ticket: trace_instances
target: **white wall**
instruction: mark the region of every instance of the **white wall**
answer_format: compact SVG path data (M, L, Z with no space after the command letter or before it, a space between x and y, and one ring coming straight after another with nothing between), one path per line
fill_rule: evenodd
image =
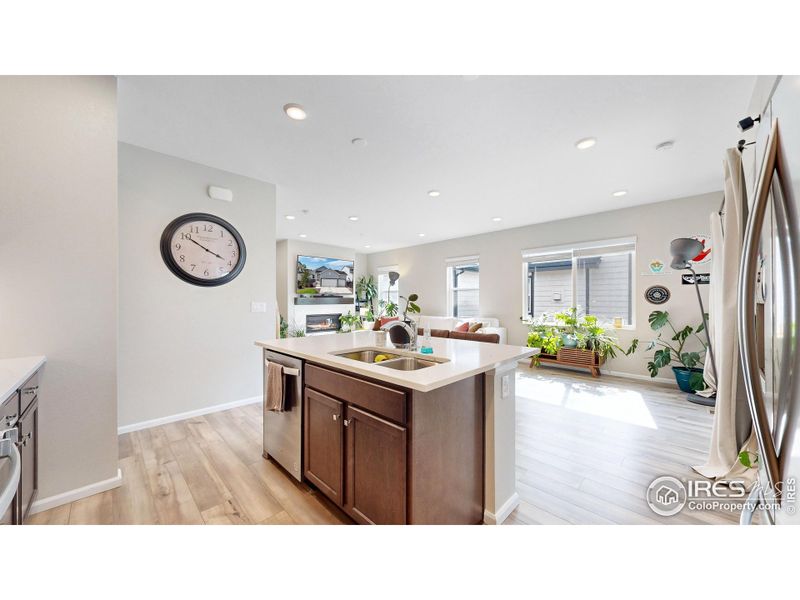
M119 144L120 251L119 352L119 426L124 426L261 395L262 382L259 352L253 341L275 336L275 186L127 144ZM185 283L170 272L160 256L159 241L162 231L173 218L189 212L208 212L229 221L242 234L247 252L245 267L236 279L222 286L206 288ZM205 190L211 184L232 189L234 198L232 203L211 200ZM250 301L266 302L267 313L250 313Z
M276 289L279 311L290 324L294 323L296 327L303 328L305 324L305 315L308 310L303 311L295 317L296 262L299 255L337 258L354 260L355 282L367 271L367 259L365 255L356 252L351 248L322 244L304 240L281 240L276 243L277 275ZM354 304L347 305L315 305L303 307L317 313L335 313L342 310L346 313L354 310Z
M680 274L647 275L650 259L658 259L669 265L669 243L673 238L709 233L709 214L719 209L722 193L712 193L703 195L534 225L383 252L368 255L370 272L376 273L377 267L392 264L399 265L400 283L403 295L418 292L423 315L446 315L446 259L459 256L480 255L480 316L500 318L502 325L509 329L509 344L525 345L528 328L521 322L523 285L521 252L524 249L637 235L637 256L635 272L635 329L618 331L623 347L635 336L645 341L653 337L647 321L648 314L659 307L668 310L677 324L697 324L701 320L693 286L681 285ZM607 364L608 369L647 376L645 351L641 348L634 356L617 358ZM643 296L645 288L657 284L666 285L673 295L667 304L657 307L646 302ZM710 272L710 263L706 263L699 272ZM707 304L707 286L700 287ZM659 376L671 377L670 372L664 371Z
M117 131L116 82L114 77L0 77L0 298L0 358L44 354L48 358L40 383L40 499L117 476Z

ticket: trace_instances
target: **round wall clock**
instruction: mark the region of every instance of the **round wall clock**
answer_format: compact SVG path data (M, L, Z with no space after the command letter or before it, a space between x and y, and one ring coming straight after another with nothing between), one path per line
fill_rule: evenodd
M645 292L645 299L652 304L658 305L666 303L670 298L670 291L664 286L656 285L648 288Z
M160 243L161 255L166 265L177 277L191 284L208 287L221 285L231 281L242 271L246 257L246 249L241 235L230 223L214 215L203 213L189 213L175 219L167 225L162 234Z

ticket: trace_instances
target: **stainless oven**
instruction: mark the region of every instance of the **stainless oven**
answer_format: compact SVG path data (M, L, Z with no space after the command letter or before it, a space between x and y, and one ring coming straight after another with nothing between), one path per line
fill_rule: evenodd
M302 480L302 451L303 361L299 359L265 349L263 358L264 382L264 393L266 395L268 362L276 363L284 366L284 387L285 399L283 412L264 411L263 426L263 440L264 456L273 459L298 480Z

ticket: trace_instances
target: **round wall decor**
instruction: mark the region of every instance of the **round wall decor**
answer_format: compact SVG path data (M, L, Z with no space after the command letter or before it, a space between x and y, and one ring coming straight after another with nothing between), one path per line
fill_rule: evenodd
M647 289L644 294L645 298L649 303L657 305L663 304L669 300L671 295L669 290L665 286L659 285L655 285L648 288Z
M222 285L232 280L242 271L246 256L244 241L238 231L228 222L214 215L203 213L189 213L175 219L167 225L162 234L160 247L163 260L170 271L182 280L195 285L207 287Z

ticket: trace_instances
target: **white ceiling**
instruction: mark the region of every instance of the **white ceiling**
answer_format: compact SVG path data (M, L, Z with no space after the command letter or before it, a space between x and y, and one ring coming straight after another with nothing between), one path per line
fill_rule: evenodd
M122 141L277 184L277 238L296 238L303 232L309 241L352 247L361 252L372 252L697 194L722 189L722 153L741 137L736 125L746 109L755 77L689 76L610 77L596 76L408 76L201 77L121 77L119 81L119 134ZM289 102L303 104L309 116L305 121L290 121L281 110ZM578 152L573 143L589 135L599 140L593 148ZM676 140L672 151L655 151L655 145L666 140ZM627 188L628 196L614 199L611 192ZM350 144L355 137L367 139L365 148ZM442 190L438 199L427 196L429 189ZM350 214L360 216L358 223L347 220ZM293 221L284 220L286 213L298 217Z

